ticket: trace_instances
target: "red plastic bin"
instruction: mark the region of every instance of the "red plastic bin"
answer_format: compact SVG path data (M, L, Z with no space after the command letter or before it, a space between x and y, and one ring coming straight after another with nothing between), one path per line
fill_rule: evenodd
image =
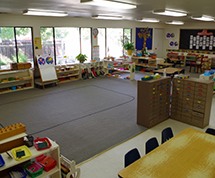
M34 145L37 150L42 150L47 149L51 147L51 143L48 138L44 137L46 138L36 138L34 141Z
M43 166L43 167L46 172L50 171L52 169L56 166L57 163L56 160L55 160L51 157L47 156L42 160L38 162Z

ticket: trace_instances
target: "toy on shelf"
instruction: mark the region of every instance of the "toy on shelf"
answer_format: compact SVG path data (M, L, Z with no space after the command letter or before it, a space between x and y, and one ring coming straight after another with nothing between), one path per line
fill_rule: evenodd
M0 129L0 140L2 140L8 138L12 136L14 136L18 134L22 133L26 131L26 128L24 124L20 123L15 123L17 124L13 124Z

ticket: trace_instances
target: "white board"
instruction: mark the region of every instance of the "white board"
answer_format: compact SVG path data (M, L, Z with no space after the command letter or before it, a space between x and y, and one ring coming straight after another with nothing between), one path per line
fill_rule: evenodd
M42 82L50 81L55 80L57 80L57 77L55 67L49 67L47 68L40 68L40 71Z
M39 68L42 82L53 81L53 80L57 80L57 76L56 72L53 58L49 56L45 57L41 56L38 56L37 59L37 61Z

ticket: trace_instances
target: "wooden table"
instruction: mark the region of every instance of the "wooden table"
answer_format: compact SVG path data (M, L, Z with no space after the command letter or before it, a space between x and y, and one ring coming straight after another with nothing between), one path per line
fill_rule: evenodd
M165 71L166 71L166 75L171 76L176 75L174 74L184 73L184 69L182 68L177 68L170 67L162 69L154 70L154 73L158 73L163 74L164 72Z
M118 176L122 178L215 178L215 136L190 128L184 130L174 137L168 141L158 147L132 164L127 167L123 169L119 172Z

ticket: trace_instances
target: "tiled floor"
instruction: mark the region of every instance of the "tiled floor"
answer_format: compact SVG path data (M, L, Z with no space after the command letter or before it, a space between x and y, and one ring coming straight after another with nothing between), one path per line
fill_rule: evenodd
M81 171L81 178L115 178L119 177L117 175L120 170L123 169L124 165L124 156L126 152L135 147L138 148L142 156L145 154L145 142L150 138L156 136L160 144L161 140L161 130L167 127L172 127L174 134L176 134L182 130L186 128L191 127L204 131L206 130L206 128L202 129L185 124L174 120L169 119L150 129L129 140L124 143L119 145L88 160L83 163L79 164L78 167L80 167ZM211 127L215 128L215 97L213 97L213 102L211 110L210 125L207 127ZM197 76L200 74L196 75Z

